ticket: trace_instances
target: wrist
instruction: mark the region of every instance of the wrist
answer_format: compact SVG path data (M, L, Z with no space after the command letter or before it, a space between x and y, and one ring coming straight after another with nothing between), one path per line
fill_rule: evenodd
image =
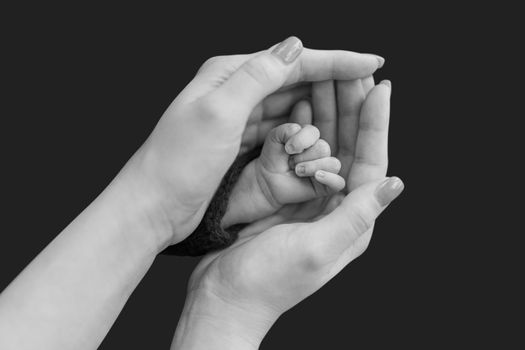
M275 311L262 307L247 306L229 302L214 293L200 289L189 293L187 297L183 312L179 321L172 344L172 349L233 349L258 349L264 337L279 316Z
M253 182L254 178L253 173L253 162L250 162L242 171L238 179L229 196L227 209L224 216L221 221L221 227L226 228L238 224L246 222L251 210L251 198L253 191Z
M157 254L171 244L173 244L173 229L172 224L167 215L164 207L162 198L154 188L140 169L140 153L134 155L110 184L103 194L110 198L116 202L116 209L115 216L119 216L120 220L128 225L134 227L133 232L140 234L141 244L155 254Z
M268 186L257 177L257 165L258 159L255 159L244 168L238 181L234 187L230 196L227 210L221 222L222 227L226 228L236 224L245 223L250 223L272 214L280 208L275 207L268 199L261 186Z

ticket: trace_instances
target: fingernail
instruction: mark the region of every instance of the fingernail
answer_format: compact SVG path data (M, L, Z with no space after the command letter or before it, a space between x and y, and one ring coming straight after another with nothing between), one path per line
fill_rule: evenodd
M301 130L301 125L297 124L296 125L295 123L291 125L291 132L294 134Z
M378 62L378 68L382 68L385 62L385 59L383 57L376 55L374 55L376 58Z
M320 171L320 170L316 172L315 175L316 177L320 178L324 178L326 174L325 173L324 171Z
M385 206L391 203L394 199L398 197L400 193L404 190L404 185L402 181L397 177L390 177L381 183L377 188L375 194L378 201L380 205Z
M305 172L305 166L303 165L300 165L296 166L296 173L299 175L303 175Z
M272 53L277 56L286 64L292 63L298 57L301 52L303 48L301 40L296 37L292 36L278 44L273 50Z
M379 83L385 85L390 88L391 88L391 81L389 80L383 80Z
M290 143L289 143L285 145L285 150L288 154L292 154L296 153L295 151L295 147Z

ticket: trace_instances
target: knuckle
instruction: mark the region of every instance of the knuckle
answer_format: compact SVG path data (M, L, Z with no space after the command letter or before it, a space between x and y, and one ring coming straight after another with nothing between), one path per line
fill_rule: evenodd
M358 211L353 213L349 219L350 228L356 236L359 236L366 232L371 228L372 224L371 220L365 215L360 211Z
M225 115L224 110L221 106L221 104L213 98L209 97L200 100L197 105L198 116L203 119L212 121L225 119Z
M329 146L328 142L323 139L319 139L316 143L315 147L316 147L318 151L320 156L323 157L329 156L331 153L330 144Z
M262 59L254 59L250 60L243 65L243 69L245 73L249 76L256 82L262 85L266 85L267 82L273 80L277 73L274 67L268 60Z
M301 128L301 126L299 124L295 123L288 123L287 125L286 123L286 127L285 131L287 136L290 137L296 134Z
M278 126L272 129L270 132L272 140L276 142L285 142L294 134L299 130L300 130L300 125L299 125L295 123L286 123Z
M279 134L283 128L283 125L279 125L281 126L273 127L275 128L271 129L268 135L267 140L274 142L279 142Z
M287 123L283 124L279 127L282 127L284 131L285 131L288 133L292 133L296 132L301 128L299 124L295 123Z
M371 240L371 236L367 236L369 237L362 237L362 239L360 239L356 245L355 251L356 253L356 257L362 255L368 248L370 244Z
M200 70L202 70L223 62L225 56L215 56L207 59L201 66Z
M315 126L310 124L305 126L305 130L306 128L310 134L314 135L316 139L319 139L320 135L320 133L319 129Z

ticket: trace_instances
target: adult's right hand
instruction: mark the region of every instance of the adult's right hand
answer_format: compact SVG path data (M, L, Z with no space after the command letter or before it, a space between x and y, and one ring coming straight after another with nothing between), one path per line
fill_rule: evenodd
M129 179L127 189L133 191L138 202L149 203L150 210L146 215L147 221L153 223L153 229L159 240L159 250L182 240L196 228L223 176L239 152L251 147L264 138L266 132L285 118L296 101L310 93L309 87L303 83L336 79L348 80L367 77L383 64L383 59L374 55L342 51L322 51L303 49L299 39L292 37L271 48L254 54L219 57L211 59L201 68L192 82L184 89L167 110L147 141L130 162L122 177Z

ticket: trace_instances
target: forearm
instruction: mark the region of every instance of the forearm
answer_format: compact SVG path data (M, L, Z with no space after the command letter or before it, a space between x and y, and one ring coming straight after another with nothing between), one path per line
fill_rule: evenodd
M219 349L243 350L250 349L258 349L264 337L278 317L274 311L259 307L249 307L227 303L219 297L209 292L198 291L189 294L182 314L179 321L172 344L171 349L176 350L195 350L204 349L208 350Z
M152 263L156 254L165 245L162 223L154 224L149 216L154 202L145 196L138 196L135 187L140 185L131 180L125 169L95 201L52 241L0 295L0 349L94 349L100 344L130 295Z

